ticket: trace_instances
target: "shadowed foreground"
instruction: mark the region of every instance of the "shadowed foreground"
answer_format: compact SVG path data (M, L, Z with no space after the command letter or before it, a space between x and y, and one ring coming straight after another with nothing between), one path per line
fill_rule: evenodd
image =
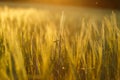
M1 8L0 11L0 80L28 80L26 79L33 80L119 80L120 78L120 30L118 24L119 21L116 20L116 16L114 12L109 15L108 15L100 20L97 20L91 17L86 17L80 16L82 17L76 19L72 18L73 16L66 17L66 15L64 12L60 13L47 11L45 10L29 9L20 9L22 8L15 9Z

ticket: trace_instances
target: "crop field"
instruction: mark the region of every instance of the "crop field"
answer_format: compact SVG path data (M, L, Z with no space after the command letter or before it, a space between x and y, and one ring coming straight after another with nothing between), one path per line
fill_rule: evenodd
M85 17L87 16L83 16L75 18L73 17L75 16L68 16L64 11L60 12L54 12L47 10L40 10L33 8L26 9L22 8L10 8L4 7L6 8L0 8L0 80L120 80L120 25L118 25L120 22L117 18L118 17L115 12L111 12L111 14L109 15L104 16L102 19L98 20L91 16Z

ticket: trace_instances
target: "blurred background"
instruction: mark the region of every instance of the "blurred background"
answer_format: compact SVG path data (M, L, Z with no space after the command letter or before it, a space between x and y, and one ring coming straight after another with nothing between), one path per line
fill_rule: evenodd
M14 3L12 2L26 3L37 3L41 4L54 5L71 6L84 7L96 8L100 8L115 9L120 9L120 5L118 4L120 4L120 0L0 0L2 2L10 2Z

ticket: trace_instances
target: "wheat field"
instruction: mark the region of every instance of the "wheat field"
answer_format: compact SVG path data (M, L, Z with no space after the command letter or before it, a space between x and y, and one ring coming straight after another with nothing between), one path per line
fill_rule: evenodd
M90 17L82 17L75 20L66 17L64 12L58 13L51 13L51 11L44 10L40 10L29 8L31 9L16 8L18 9L10 8L0 8L0 80L120 80L120 26L118 25L119 21L116 19L117 17L115 12L111 12L111 15L104 16L100 21L94 20L94 18Z

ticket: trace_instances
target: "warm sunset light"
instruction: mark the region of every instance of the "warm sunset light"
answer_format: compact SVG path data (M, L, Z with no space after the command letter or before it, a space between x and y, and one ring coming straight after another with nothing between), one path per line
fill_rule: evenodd
M92 7L95 8L93 7L102 8L109 8L116 9L120 9L120 5L118 4L120 4L120 0L0 0L3 2L13 2L28 3L36 3L43 4L58 5L71 6L86 7Z
M0 80L120 80L120 0L0 0Z

